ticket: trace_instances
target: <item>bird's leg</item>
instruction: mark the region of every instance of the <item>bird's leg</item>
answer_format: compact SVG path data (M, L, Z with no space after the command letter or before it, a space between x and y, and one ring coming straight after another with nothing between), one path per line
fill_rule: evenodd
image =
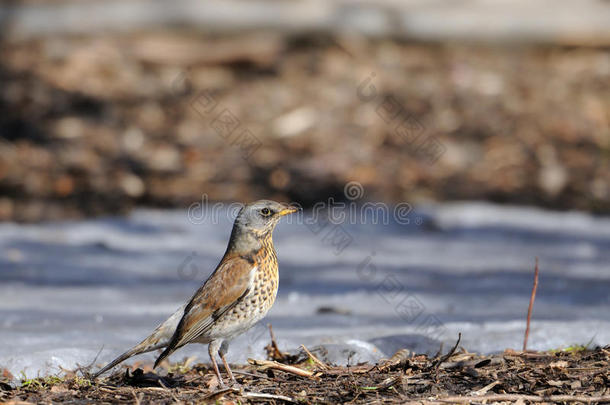
M219 350L220 342L218 341L213 341L209 343L208 348L208 353L214 369L216 375L218 379L220 388L223 389L225 388L225 385L222 379L215 357L215 353Z
M228 341L223 341L218 352L218 353L222 360L225 368L228 374L234 385L238 385L238 384L231 370L227 361L226 360L225 356L228 351L229 344Z

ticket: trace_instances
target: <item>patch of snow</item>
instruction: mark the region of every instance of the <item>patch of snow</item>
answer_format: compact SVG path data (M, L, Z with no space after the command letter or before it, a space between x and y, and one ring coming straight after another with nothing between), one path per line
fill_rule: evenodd
M577 212L559 213L530 208L498 206L477 202L425 206L414 212L411 224L345 224L340 227L353 241L341 251L329 236L335 224L315 233L303 223L280 223L274 237L280 263L280 289L277 301L266 319L230 344L229 361L244 363L248 357L262 357L269 339L266 324L271 323L281 349L294 350L303 344L311 349L323 345L328 360L340 364L374 362L406 347L416 352L436 353L441 343L448 349L462 332L462 345L470 350L488 353L521 346L533 275L534 257L540 257L540 280L528 347L543 350L578 344L604 345L610 343L610 219ZM105 363L146 336L189 297L214 269L225 249L232 222L230 215L218 215L218 223L191 224L185 211L140 210L127 217L50 223L34 225L0 224L0 342L0 364L18 378L55 373L90 363L102 348L97 364ZM206 347L194 344L179 350L170 360L196 355L198 361L208 362ZM151 353L131 359L152 361L157 354Z

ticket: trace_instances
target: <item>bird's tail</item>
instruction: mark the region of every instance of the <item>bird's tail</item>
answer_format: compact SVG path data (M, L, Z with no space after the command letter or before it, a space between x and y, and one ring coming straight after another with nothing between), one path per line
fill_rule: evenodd
M155 370L161 362L166 358L175 350L171 349L173 348L167 347L165 349L156 360L153 367Z
M180 325L179 324L174 335L170 341L165 345L165 349L159 356L156 360L154 364L153 369L156 369L161 362L175 351L181 347L183 346L181 345L177 345L177 336L178 338L177 332L180 327Z
M92 376L93 380L120 363L135 355L149 352L158 349L166 347L172 338L175 331L184 311L184 304L171 316L164 322L157 327L153 333L137 345L122 354L115 359Z
M122 354L115 359L100 370L94 374L93 373L92 379L95 379L99 377L99 376L125 360L137 354L140 354L136 351L137 346Z
M107 365L93 375L91 379L94 379L122 362L135 355L146 353L166 346L166 342L154 344L150 344L148 341L152 335L151 336L139 344L135 346L129 350L125 352L116 358Z

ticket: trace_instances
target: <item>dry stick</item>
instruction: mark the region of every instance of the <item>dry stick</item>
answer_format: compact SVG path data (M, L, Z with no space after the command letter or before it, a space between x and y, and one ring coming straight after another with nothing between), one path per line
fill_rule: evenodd
M271 380L273 380L272 379L265 375L260 374L256 374L238 370L232 370L234 374L246 375L247 376L264 379Z
M131 392L134 398L134 401L135 405L139 405L141 404L140 400L136 394L135 390L132 387Z
M527 321L524 339L523 346L523 352L526 352L530 328L531 315L535 298L537 288L538 284L538 276L539 272L538 263L538 256L535 259L535 268L534 281L528 309L527 317Z
M281 395L272 394L264 393L248 392L244 392L244 393L240 395L246 398L257 399L273 399L280 400L288 402L296 403L296 402L293 398Z
M321 369L324 370L328 370L330 367L320 360L308 350L305 346L306 345L301 345L302 348L313 362Z
M403 376L402 373L397 375L396 376L387 378L380 383L378 388L381 389L386 389L390 387L403 380Z
M184 385L186 385L203 378L206 376L204 375L200 375L184 382Z
M461 340L461 333L458 334L458 339L455 344L449 352L438 360L438 361L434 366L437 372L441 364L443 363L451 357L455 352Z
M297 367L284 364L275 361L263 360L258 360L249 358L248 361L251 364L260 368L261 370L274 369L305 377L314 377L314 373L310 371L302 369Z
M63 371L73 373L75 376L77 372L81 372L82 376L86 378L90 378L91 373L90 372L91 369L95 364L101 352L104 348L103 344L100 349L97 353L94 359L88 365L82 366L81 365L77 363L77 367L73 370L65 369L64 368L60 366L61 370Z
M206 401L211 400L228 392L236 392L236 390L235 389L231 387L227 387L216 391L211 392L207 394L201 398L202 402Z
M276 341L273 330L271 324L267 324L268 327L270 335L272 348L274 349L274 357L275 357L281 360L285 360L285 356L283 352L281 352Z
M481 396L485 394L490 390L497 385L501 383L499 380L497 380L487 385L481 389L472 392L472 395Z
M473 397L463 396L452 396L431 400L431 402L468 403L474 401L478 402L489 401L516 401L520 400L534 402L582 402L586 403L597 402L605 402L610 401L610 395L600 396L583 396L561 395L539 396L515 394L493 394L491 395L486 395Z
M167 393L168 391L168 389L167 388L155 387L140 387L139 390L146 391L152 391L160 393Z

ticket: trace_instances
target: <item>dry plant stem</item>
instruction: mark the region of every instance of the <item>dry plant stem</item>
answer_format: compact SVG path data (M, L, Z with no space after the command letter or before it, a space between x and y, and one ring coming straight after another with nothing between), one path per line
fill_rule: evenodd
M248 359L249 363L258 367L263 371L269 369L274 369L287 372L293 374L301 376L310 378L314 376L313 372L309 371L296 367L279 363L275 361L264 360Z
M140 405L140 403L141 403L139 398L136 394L135 390L132 387L131 392L134 398L134 402L136 405Z
M212 392L202 397L201 400L204 401L211 400L224 394L228 392L233 392L236 390L233 388L228 387L230 388L222 388L218 390Z
M523 351L525 352L527 349L527 344L529 336L531 316L536 293L538 284L538 276L539 272L538 261L538 256L535 259L535 266L534 281L528 309L526 327L523 345Z
M270 334L271 344L275 352L275 356L274 357L278 359L283 360L285 359L285 355L280 350L274 335L273 329L271 324L268 324L269 332Z
M583 396L561 395L541 396L512 394L492 394L490 395L486 395L473 397L467 396L452 396L433 400L430 402L455 403L469 403L475 401L478 403L485 401L495 402L502 401L517 401L519 400L533 402L572 402L595 403L610 402L610 395L600 396Z
M257 374L246 372L239 370L234 370L233 372L234 374L243 375L251 377L269 380L273 380L265 375L258 373Z
M301 345L302 348L313 362L322 370L328 370L330 367L320 360L308 350L305 346L306 345Z
M499 380L497 380L491 383L479 390L473 392L472 394L474 395L481 396L485 394L492 389L492 388L501 383Z
M245 392L241 395L246 398L257 399L272 399L295 403L297 402L293 399L287 396L271 394L264 393L246 392Z
M88 365L82 366L79 364L77 364L77 368L74 370L67 370L60 366L60 367L64 372L77 374L75 373L77 372L81 372L82 376L90 379L91 375L90 369L95 365L95 364L101 352L104 348L103 344L100 349L94 358Z
M447 354L440 358L435 366L435 367L438 372L438 369L442 363L443 363L451 357L455 352L461 340L461 333L458 334L458 339L455 344L452 348Z

